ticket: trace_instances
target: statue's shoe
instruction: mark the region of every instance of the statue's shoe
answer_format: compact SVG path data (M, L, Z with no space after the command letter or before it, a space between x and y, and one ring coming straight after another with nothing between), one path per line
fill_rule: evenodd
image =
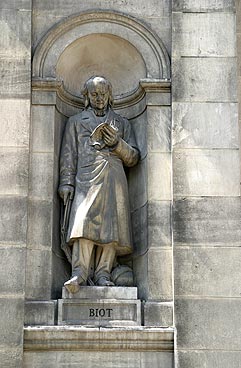
M102 276L97 280L96 285L99 286L115 286L115 284L106 277L104 276Z
M68 292L73 294L78 292L80 289L79 278L76 276L73 277L69 280L64 283L65 288L69 291Z

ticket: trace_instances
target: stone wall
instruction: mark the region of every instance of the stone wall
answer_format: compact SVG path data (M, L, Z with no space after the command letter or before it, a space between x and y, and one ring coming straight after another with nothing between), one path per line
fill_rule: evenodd
M64 367L97 365L100 360L108 367L142 367L173 367L173 328L160 328L172 325L174 284L175 326L177 330L175 366L182 368L202 367L237 368L240 364L240 322L241 314L240 291L241 267L240 244L240 142L239 135L241 83L241 4L240 0L181 0L115 0L64 1L60 0L14 0L0 4L1 85L0 90L1 107L0 164L0 310L0 365L6 368L56 366L56 362ZM129 329L80 329L53 326L56 322L56 299L60 296L61 286L68 276L69 268L59 249L59 201L56 190L58 185L58 157L64 125L68 117L78 111L80 100L76 99L71 106L65 103L61 82L33 80L31 97L31 46L33 56L47 33L81 13L95 10L125 13L130 22L134 16L143 28L151 31L151 38L156 33L171 58L172 72L172 107L168 82L150 82L156 64L155 51L148 55L145 36L141 42L137 31L135 35L128 31L125 42L119 39L119 45L133 54L140 68L132 77L145 78L139 87L145 97L130 111L119 103L117 110L131 119L142 152L141 163L129 175L135 251L134 265L140 298L146 301L143 305L145 327ZM69 38L63 40L49 53L45 77L68 77L69 73L67 61L72 48L62 52ZM24 300L26 324L48 325L48 327L25 327L25 359L23 364ZM126 45L130 40L143 50L146 58L137 57L136 51ZM120 32L120 26L111 21L106 27L96 22L96 27ZM94 354L90 355L90 340L94 338ZM76 81L73 75L68 86L73 87ZM55 64L51 61L58 55L62 56ZM86 45L78 43L79 50ZM115 345L119 337L122 344ZM144 76L146 63L149 68Z
M241 125L241 4L240 0L237 0L235 1L236 5L236 25L237 45L237 67L238 93L239 117L239 129ZM239 135L239 136L241 140L240 133Z
M171 24L171 2L153 0L147 3L132 1L109 1L103 2L94 0L86 2L71 1L71 5L63 1L43 1L37 0L33 2L32 21L33 62L32 67L32 121L30 163L30 192L31 212L29 218L29 236L26 271L26 325L46 324L51 325L55 323L55 299L60 298L62 284L68 277L68 269L59 248L58 228L59 218L59 200L57 196L59 151L63 128L68 117L78 112L83 105L79 92L84 80L94 74L106 75L111 81L115 98L115 108L117 112L129 118L135 132L141 155L140 163L128 173L135 253L132 260L139 299L143 300L142 323L146 326L132 331L140 346L136 357L134 344L127 346L124 340L119 346L106 348L98 337L103 331L96 331L93 337L99 341L94 355L87 355L86 350L91 343L88 328L83 331L84 339L82 345L75 354L66 352L67 348L75 350L72 340L76 334L70 328L65 343L58 347L61 352L55 353L56 347L55 342L51 340L52 332L61 332L54 325L46 336L49 351L46 355L38 343L38 327L25 327L25 343L24 366L41 367L47 358L49 366L56 365L56 356L59 365L71 367L75 364L89 365L96 364L96 358L103 356L106 366L147 366L152 361L153 368L163 366L173 367L173 329L167 330L173 323L171 206L172 196L170 77ZM156 334L158 340L164 332L164 343L156 348L156 342L146 342L145 335L152 326L157 327ZM143 345L139 340L143 334L145 340ZM32 336L33 341L27 344L28 336ZM125 328L119 331L125 337ZM111 338L111 331L107 331L107 337ZM104 348L107 353L99 353ZM165 342L166 333L169 337Z
M0 328L1 332L0 343L0 363L2 367L20 367L22 358L25 285L25 262L27 235L28 189L29 134L30 119L31 77L31 1L0 2L0 18L1 78L0 97L1 113L0 156L0 253Z
M241 316L240 285L240 196L240 178L237 87L235 10L234 1L200 1L173 1L172 83L173 87L173 135L174 215L173 221L174 255L175 324L177 329L177 367L238 367L240 363L240 334L239 321Z

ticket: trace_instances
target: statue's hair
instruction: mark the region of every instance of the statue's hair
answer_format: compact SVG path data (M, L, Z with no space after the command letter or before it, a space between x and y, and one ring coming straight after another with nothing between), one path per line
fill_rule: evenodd
M93 76L87 80L84 85L82 92L81 92L84 97L84 102L85 108L88 108L89 104L90 106L90 101L88 95L88 89L90 86L90 85L94 84L94 80L95 78L99 78L103 79L103 82L105 82L108 88L109 96L108 105L111 106L113 105L113 101L112 86L108 79L102 76Z

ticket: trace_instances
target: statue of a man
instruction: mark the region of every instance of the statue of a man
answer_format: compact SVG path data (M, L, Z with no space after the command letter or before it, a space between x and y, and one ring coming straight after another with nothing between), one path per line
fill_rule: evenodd
M139 156L131 126L127 120L114 112L112 108L113 99L111 83L103 77L95 76L86 81L83 92L85 100L85 110L68 120L63 138L60 161L60 179L59 194L66 205L68 197L72 199L66 239L67 248L71 251L72 274L71 279L64 284L69 292L74 293L78 291L81 285L86 285L87 280L90 276L96 286L115 286L110 276L116 256L130 254L132 250L129 203L127 182L123 165L130 167L137 163Z

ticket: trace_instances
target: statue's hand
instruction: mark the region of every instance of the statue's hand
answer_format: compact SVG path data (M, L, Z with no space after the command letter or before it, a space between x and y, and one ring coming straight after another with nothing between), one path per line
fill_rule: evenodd
M119 137L116 130L115 130L111 127L107 125L103 128L102 133L103 131L103 138L106 145L110 147L114 146L118 143L119 139Z
M70 199L73 199L74 193L74 187L70 185L63 185L59 187L58 192L64 203L65 206L67 201L68 196L70 196Z

